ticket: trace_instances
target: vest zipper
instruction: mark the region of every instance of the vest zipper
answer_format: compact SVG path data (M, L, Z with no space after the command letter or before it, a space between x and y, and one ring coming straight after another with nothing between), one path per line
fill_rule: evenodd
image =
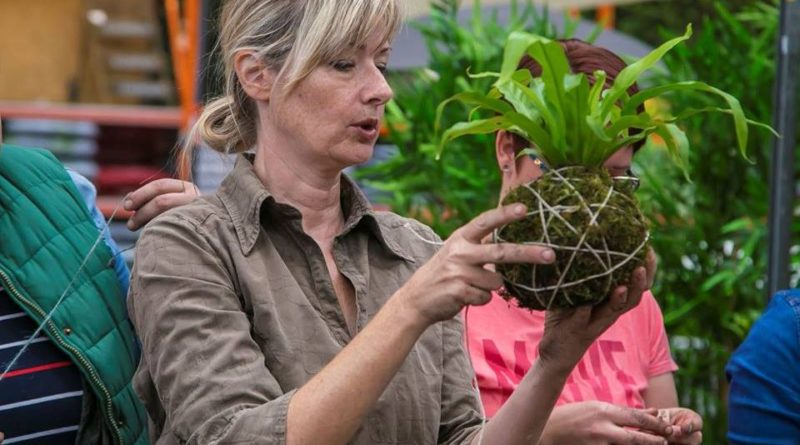
M112 399L108 390L99 377L93 367L80 351L67 343L61 338L60 332L50 319L47 323L47 328L51 334L51 338L61 346L71 351L80 362L89 375L90 381L100 389L105 396L106 400L106 413L118 443L123 444L122 435L113 414L113 410ZM48 315L39 307L26 298L19 292L3 270L0 270L0 280L6 289L12 293L17 298L42 317L43 321Z

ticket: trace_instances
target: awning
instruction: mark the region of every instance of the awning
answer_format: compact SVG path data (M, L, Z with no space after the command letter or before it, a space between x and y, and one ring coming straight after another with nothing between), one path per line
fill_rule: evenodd
M544 1L536 0L534 3L541 5L547 4L552 9L561 9L573 8L585 9L605 5L618 5L634 3L640 3L644 1L654 1L652 0L552 0ZM410 18L427 15L430 10L430 4L432 0L404 0L404 6ZM511 4L511 0L481 0L481 6L506 5ZM461 8L472 6L472 0L461 0ZM519 4L524 4L525 0L519 0Z

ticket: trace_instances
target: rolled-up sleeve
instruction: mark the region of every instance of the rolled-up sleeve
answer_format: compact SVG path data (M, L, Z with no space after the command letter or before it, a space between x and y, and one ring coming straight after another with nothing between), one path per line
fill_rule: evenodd
M463 325L459 316L443 323L443 363L441 409L441 417L438 443L450 445L470 443L481 427L482 421L480 402L477 391L472 384L474 372L465 351L463 337Z
M196 444L231 443L285 444L287 410L293 392L284 393L266 365L262 352L251 334L252 326L233 283L234 279L201 226L178 215L168 214L147 227L139 240L128 304L131 317L143 344L143 360L137 373L147 373L145 380L151 380L155 392L141 389L142 376L137 375L137 390L147 406L160 405L163 412L154 417L166 416L160 434L164 442Z

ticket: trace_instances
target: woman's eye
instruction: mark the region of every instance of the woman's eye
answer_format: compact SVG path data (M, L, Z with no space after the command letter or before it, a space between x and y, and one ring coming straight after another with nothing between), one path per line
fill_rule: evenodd
M385 64L376 64L376 66L381 73L385 74L387 71L387 65Z
M349 70L353 68L354 67L354 63L350 61L344 60L338 60L331 63L331 64L337 71L341 71L344 72Z

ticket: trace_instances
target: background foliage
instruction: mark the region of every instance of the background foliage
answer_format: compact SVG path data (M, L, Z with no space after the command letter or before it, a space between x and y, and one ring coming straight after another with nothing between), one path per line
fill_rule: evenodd
M709 115L691 121L683 126L692 144L689 166L691 183L665 159L666 153L654 142L637 155L635 170L644 180L639 196L645 213L652 217L653 242L660 261L655 293L662 306L674 353L681 367L676 376L682 404L700 412L706 420L705 443L725 443L726 415L724 365L766 303L764 280L766 272L766 226L771 138L768 132L753 128L748 147L752 165L738 155L730 117ZM457 0L436 1L430 21L419 25L431 54L429 68L392 76L395 99L387 110L391 141L399 150L389 160L361 171L362 179L387 192L383 199L394 211L426 220L443 238L478 213L496 205L499 178L491 136L464 138L450 143L440 162L434 159L434 121L436 104L455 93L474 90L484 91L491 79L470 79L465 73L498 69L504 40L511 31L522 29L549 37L571 36L575 24L569 21L560 31L528 1L518 2L515 21L500 23L495 16L484 16L475 1L470 22L460 26L456 18ZM696 33L692 40L672 51L664 60L666 69L656 81L702 80L738 96L749 118L771 123L777 27L777 2L731 1L722 6L709 0L675 0L639 4L618 10L619 28L654 45L681 33L687 22L693 20ZM701 99L683 94L668 99L674 105L706 105ZM793 247L793 285L800 274L800 247ZM468 110L451 107L443 125L463 117ZM795 240L800 227L793 227Z
M767 241L766 224L769 201L769 173L772 144L771 134L753 128L748 149L752 164L737 155L730 121L724 117L710 115L689 122L685 127L691 143L689 172L694 182L688 183L664 160L662 151L647 149L636 159L644 182L639 196L645 213L652 216L653 243L660 260L656 292L664 311L666 324L673 341L673 351L682 369L676 376L682 402L704 414L706 421L706 442L725 443L727 386L723 367L766 304L765 283L767 264ZM738 97L750 118L766 122L772 121L778 10L775 2L749 4L735 12L717 3L712 14L701 19L696 36L685 46L679 47L664 59L668 69L661 80L701 79ZM698 104L698 99L687 95L677 95L669 100L674 105ZM795 257L792 268L796 271L800 263ZM797 240L798 227L794 227L793 238Z
M496 206L501 176L495 162L493 135L465 137L450 143L439 161L435 159L435 134L434 125L437 105L457 92L468 91L486 91L494 79L472 79L466 74L499 70L506 38L512 31L525 30L549 37L568 36L574 32L575 22L567 20L560 31L548 20L549 14L533 6L531 2L512 2L511 22L502 24L495 13L485 16L479 2L474 2L470 22L460 25L457 15L459 1L441 0L433 3L429 22L414 24L423 34L430 57L428 68L393 75L390 79L396 97L387 107L386 120L390 130L388 141L398 147L397 153L386 162L359 170L360 179L375 188L386 191L383 201L396 212L417 217L430 225L442 236L446 236L482 211ZM469 109L454 105L447 108L442 121L443 129L463 119Z

